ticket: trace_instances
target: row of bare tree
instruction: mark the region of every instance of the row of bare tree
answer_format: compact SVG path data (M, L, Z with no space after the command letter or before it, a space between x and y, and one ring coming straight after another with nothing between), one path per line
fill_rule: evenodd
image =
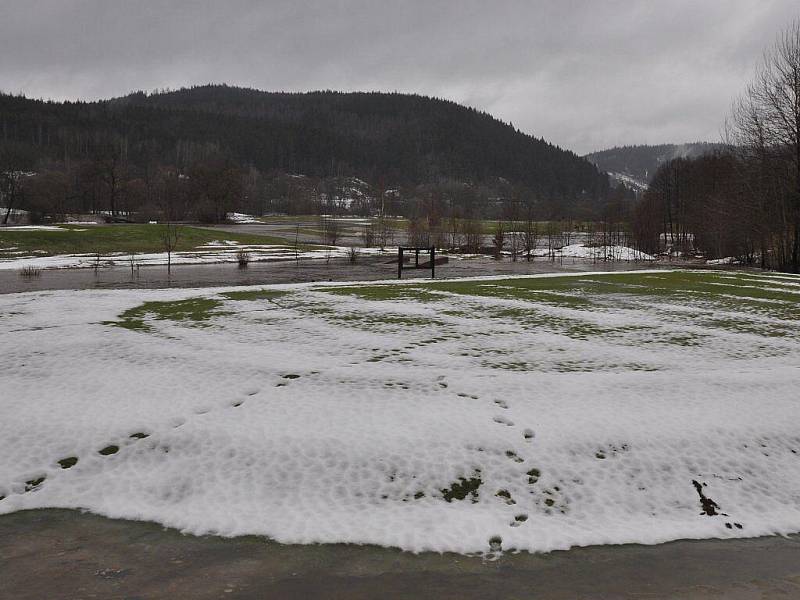
M643 251L700 252L710 258L735 257L744 262L778 270L800 272L800 19L786 29L764 56L755 78L735 104L726 128L727 149L696 159L677 159L663 165L656 174L633 216L632 227L636 242Z
M100 152L96 158L91 160L40 163L32 159L30 150L23 145L14 143L0 143L0 205L5 209L2 221L6 223L13 209L24 209L36 220L46 216L56 219L69 215L103 214L112 219L139 220L176 220L193 219L209 222L221 222L227 213L237 209L246 193L248 182L247 172L225 158L213 158L195 163L183 173L167 165L152 164L141 168L127 162L118 151Z

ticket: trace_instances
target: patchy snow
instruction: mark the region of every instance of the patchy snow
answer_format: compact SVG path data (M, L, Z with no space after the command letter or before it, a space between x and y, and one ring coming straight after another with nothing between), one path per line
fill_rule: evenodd
M265 244L240 244L235 241L226 240L215 242L210 242L191 251L173 252L171 259L173 265L228 263L238 263L238 253L241 249L250 253L250 262L265 262L278 260L340 258L348 257L349 248L341 246L326 248L324 247L302 250L296 254L292 246ZM43 269L94 268L99 262L95 253L76 254L32 257L28 256L0 259L0 270L11 270L32 267ZM166 251L158 253L137 253L133 255L134 262L140 266L166 265L169 260ZM99 261L100 267L130 265L131 254L117 252L101 254ZM381 251L375 248L360 248L360 255L366 256L379 255L384 253L391 254L390 250Z
M57 231L59 232L68 231L68 229L56 226L46 225L20 225L18 226L4 226L0 227L0 236L5 231L9 232L24 231Z
M363 226L374 225L375 221L369 218L355 217L335 217L328 215L319 215L324 219L330 221L334 221L343 225L358 226Z
M736 265L741 263L737 258L733 257L723 257L725 258L713 259L706 260L706 264L713 265Z
M600 246L587 246L583 244L573 244L554 251L556 257L589 259L596 260L637 261L655 261L656 257L634 249L629 247L616 245ZM545 247L539 247L532 254L536 256L548 256L550 251Z
M296 254L292 246L269 244L242 244L233 240L215 240L202 245L191 251L173 252L172 264L238 263L237 251L242 250L249 252L251 262L298 259L344 258L348 256L350 247L336 246L305 249ZM18 256L0 258L0 270L17 269L30 266L42 269L69 268L94 268L98 262L95 254L75 254L34 257L20 251ZM591 260L640 261L653 261L655 257L624 246L608 246L590 247L580 244L573 244L554 251L556 258L574 258ZM165 252L153 253L135 253L134 260L139 266L167 265L167 256ZM102 254L99 261L100 266L130 265L130 254L117 252ZM396 248L387 247L382 251L377 248L359 248L359 254L363 256L385 255L396 256ZM24 230L67 231L62 228L51 226L19 226L12 230ZM360 225L370 223L366 218L337 218L336 220L349 225ZM531 255L539 258L549 256L549 249L539 246ZM483 255L459 254L447 254L454 260L478 257ZM504 250L503 255L510 256L511 252ZM74 228L70 231L88 231ZM523 256L525 252L519 251L519 255ZM43 251L34 251L36 255Z
M697 295L653 296L560 291L548 299L502 297L514 282L484 277L487 296L457 295L433 288L430 303L416 299L375 301L325 292L344 284L271 286L290 295L259 300L225 300L218 290L62 291L1 295L0 378L0 513L43 507L74 507L114 517L155 521L194 534L265 535L286 543L344 542L381 544L416 551L488 552L490 537L502 537L502 547L542 551L592 544L665 542L672 539L769 535L800 531L800 432L797 425L800 345L794 303L779 303L788 313L751 310L741 304ZM223 299L218 315L203 324L148 319L149 331L133 331L102 324L141 303L199 297ZM747 285L779 288L800 283L798 277L761 275ZM718 505L717 516L705 515L693 481ZM709 317L739 322L739 331L710 326ZM786 331L784 336L751 333L753 326ZM600 275L581 272L574 280L590 285ZM637 272L635 281L659 278L664 272ZM592 300L590 308L553 298ZM466 497L446 502L445 495L460 489ZM668 342L678 335L693 341L687 346Z
M609 171L608 174L610 177L618 182L625 184L629 188L639 192L644 192L648 190L649 186L648 182L639 179L629 174L625 173Z
M234 240L216 240L209 242L200 248L214 248L222 246L222 247L229 246L237 246L238 242Z
M262 222L252 215L241 213L233 212L226 214L226 220L234 223L241 224L258 223Z

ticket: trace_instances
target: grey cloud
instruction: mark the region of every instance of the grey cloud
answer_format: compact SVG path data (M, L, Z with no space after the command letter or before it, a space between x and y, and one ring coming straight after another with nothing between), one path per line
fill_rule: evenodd
M779 30L800 13L795 0L651 0L453 1L413 0L386 2L355 0L304 1L204 0L0 0L0 87L6 91L57 99L112 97L135 91L220 81L271 90L360 89L414 92L444 97L483 109L523 130L582 153L614 144L715 139L731 101L745 84L764 46L770 44Z

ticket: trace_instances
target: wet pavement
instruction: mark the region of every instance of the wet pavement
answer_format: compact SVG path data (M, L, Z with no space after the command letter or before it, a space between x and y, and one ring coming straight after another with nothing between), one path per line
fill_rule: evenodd
M681 541L655 546L599 546L535 555L525 553L505 555L495 560L451 554L412 554L382 547L345 545L283 545L259 537L226 538L190 536L149 523L115 520L68 510L36 510L0 516L0 596L3 600L104 598L109 599L211 598L308 599L487 599L502 598L551 600L610 599L723 599L734 600L800 598L800 537Z

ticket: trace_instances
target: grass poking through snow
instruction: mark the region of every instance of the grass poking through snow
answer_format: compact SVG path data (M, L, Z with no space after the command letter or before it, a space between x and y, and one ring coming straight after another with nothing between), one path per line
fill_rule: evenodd
M222 305L222 301L208 298L194 298L185 300L162 302L148 302L125 311L121 314L118 321L109 321L103 323L136 331L148 331L152 329L148 320L168 320L178 322L187 322L195 325L202 324L212 318L226 313L218 310Z

